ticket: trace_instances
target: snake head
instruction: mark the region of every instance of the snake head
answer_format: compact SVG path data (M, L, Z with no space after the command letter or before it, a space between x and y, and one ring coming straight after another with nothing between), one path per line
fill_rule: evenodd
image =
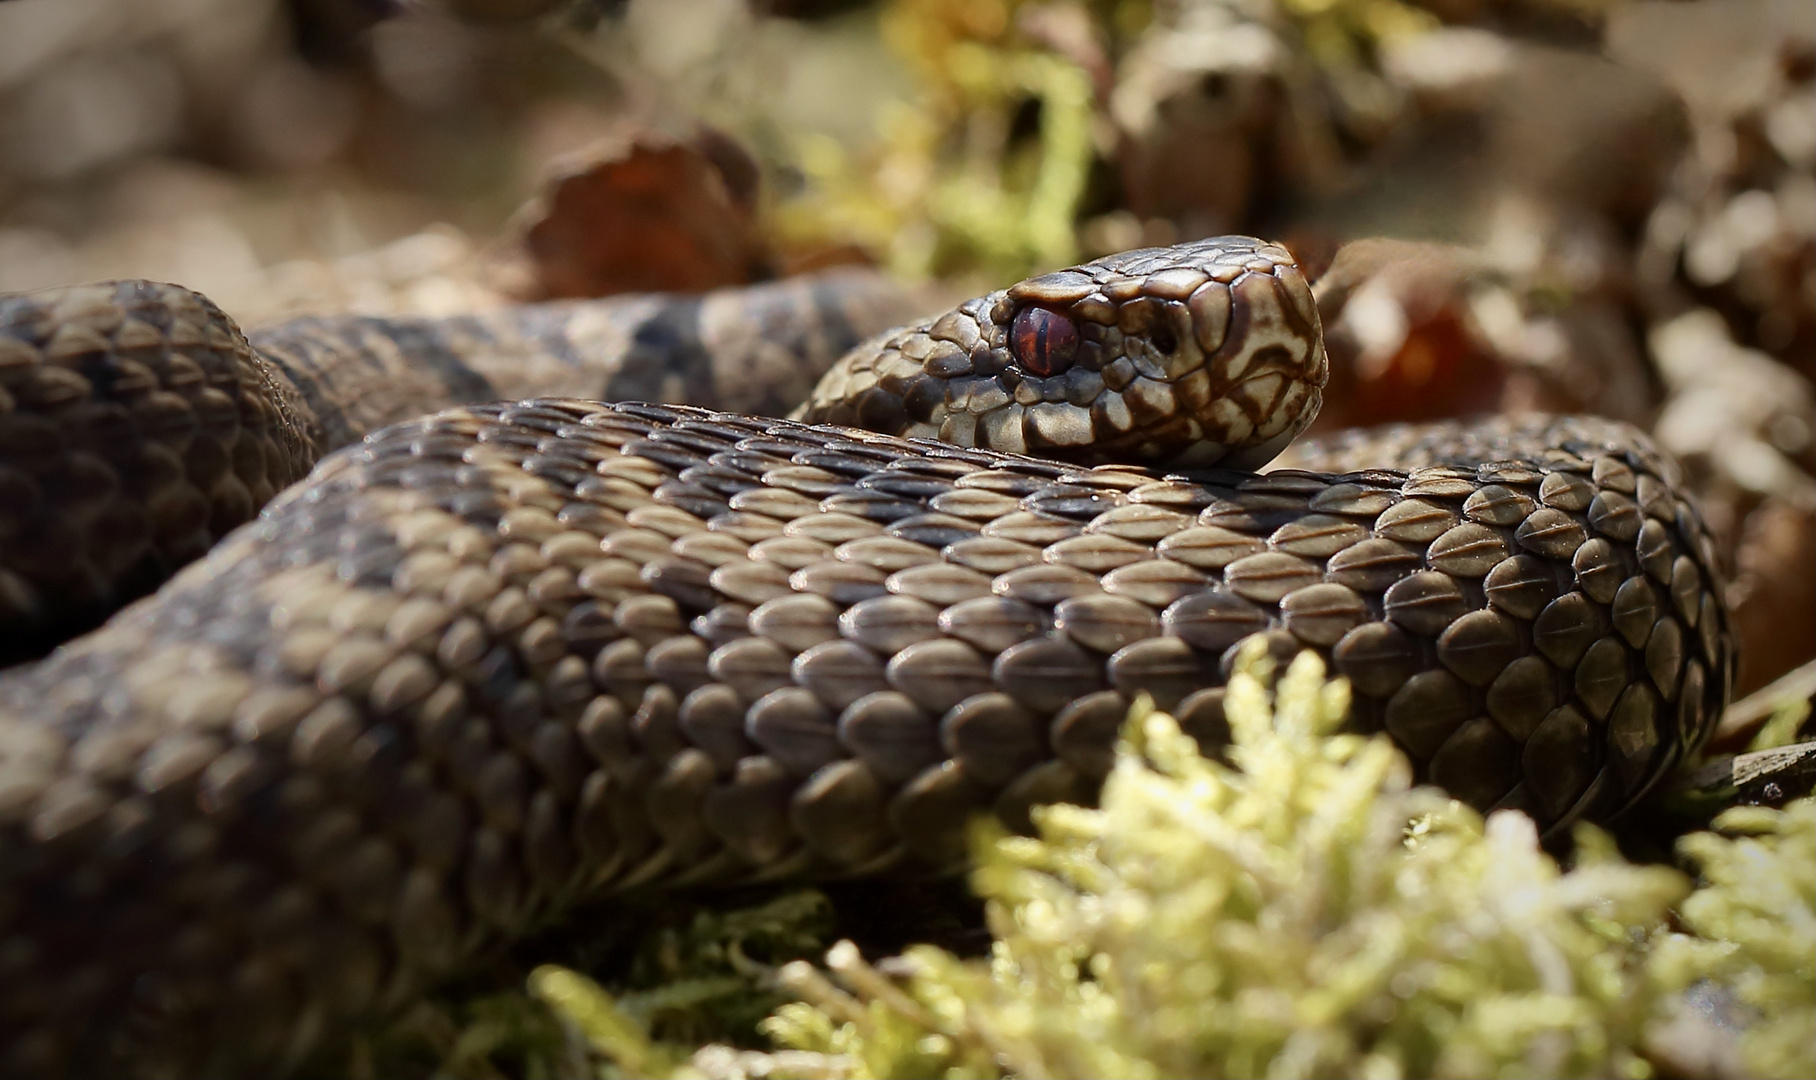
M818 386L800 418L1007 452L1032 454L1088 464L1130 462L1183 467L1258 468L1279 453L1316 415L1328 372L1314 299L1304 278L1284 248L1248 237L1217 237L1168 247L1129 251L1024 281L861 347L841 360Z

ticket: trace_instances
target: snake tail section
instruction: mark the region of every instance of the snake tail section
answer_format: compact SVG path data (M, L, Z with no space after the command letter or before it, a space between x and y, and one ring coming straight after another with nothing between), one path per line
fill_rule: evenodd
M1395 471L1158 474L1129 467L1095 468L682 407L545 400L465 408L386 428L338 454L156 595L38 665L0 676L0 1068L12 1074L252 1074L292 1064L580 902L634 888L949 871L962 861L967 820L985 811L1025 829L1032 804L1093 798L1132 700L1149 693L1208 748L1225 738L1221 688L1238 641L1258 632L1282 655L1313 647L1355 684L1354 727L1391 734L1420 772L1478 808L1520 807L1547 827L1618 814L1705 737L1724 700L1734 661L1709 540L1669 465L1632 429L1593 421L1538 422L1483 442L1474 460Z
M281 489L303 478L320 457L383 426L455 405L549 395L682 401L745 413L781 416L850 346L919 312L918 297L876 274L837 272L692 297L656 295L529 305L451 318L344 316L303 318L246 336L207 299L182 287L135 280L0 297L0 664L38 655L154 588L259 511Z

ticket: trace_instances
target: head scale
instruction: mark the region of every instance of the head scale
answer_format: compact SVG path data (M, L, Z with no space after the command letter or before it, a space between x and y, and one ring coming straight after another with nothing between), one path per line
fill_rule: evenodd
M1124 462L1191 467L1257 468L1273 457L1316 416L1327 373L1313 295L1288 251L1247 237L1217 237L1169 247L1130 251L1025 281L962 305L943 316L860 347L828 372L800 418L1090 464Z

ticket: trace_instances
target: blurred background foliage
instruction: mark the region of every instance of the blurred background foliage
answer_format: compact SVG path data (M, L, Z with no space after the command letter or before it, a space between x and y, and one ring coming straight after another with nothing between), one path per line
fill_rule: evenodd
M1695 241L1677 266L1647 265L1649 285L1680 275L1703 289L1733 282L1739 336L1779 354L1809 339L1808 312L1772 302L1769 264L1808 238L1816 119L1809 116L1810 4L1796 0L1725 0L1697 5L1560 0L706 0L11 0L0 20L0 284L15 289L84 275L168 271L209 292L287 260L358 255L439 222L489 241L557 159L586 151L632 124L685 135L706 123L750 151L764 178L765 226L792 265L860 253L903 275L1000 279L1137 243L1226 230L1301 233L1325 247L1372 233L1537 246L1562 242L1530 218L1591 217L1616 240ZM1678 205L1754 192L1739 208Z
M245 323L331 310L445 313L536 297L722 285L856 261L963 293L1115 250L1234 230L1279 238L1295 250L1318 284L1334 375L1322 428L1518 408L1597 412L1642 424L1684 461L1735 569L1746 693L1816 658L1816 209L1816 0L161 0L0 0L0 290L130 275L177 281L206 292Z

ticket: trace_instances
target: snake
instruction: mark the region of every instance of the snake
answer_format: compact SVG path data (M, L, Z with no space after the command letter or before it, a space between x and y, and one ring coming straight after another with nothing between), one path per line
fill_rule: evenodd
M1285 248L1248 237L1219 237L1120 254L1025 280L850 347L809 331L830 322L854 339L889 301L856 279L787 282L698 298L530 304L452 319L325 316L246 337L210 302L176 287L122 282L0 300L1 477L35 477L50 536L5 535L10 629L48 634L49 607L114 602L168 566L173 578L93 631L0 676L0 1068L13 1075L243 1075L294 1069L530 932L630 890L953 873L977 814L1028 830L1033 806L1096 798L1131 706L1148 697L1211 753L1229 742L1223 690L1247 641L1282 659L1312 649L1352 685L1351 730L1390 735L1418 774L1478 810L1519 809L1549 832L1622 814L1705 739L1728 698L1736 661L1716 547L1677 466L1634 427L1592 417L1517 416L1298 439L1317 411L1328 371L1314 292Z

